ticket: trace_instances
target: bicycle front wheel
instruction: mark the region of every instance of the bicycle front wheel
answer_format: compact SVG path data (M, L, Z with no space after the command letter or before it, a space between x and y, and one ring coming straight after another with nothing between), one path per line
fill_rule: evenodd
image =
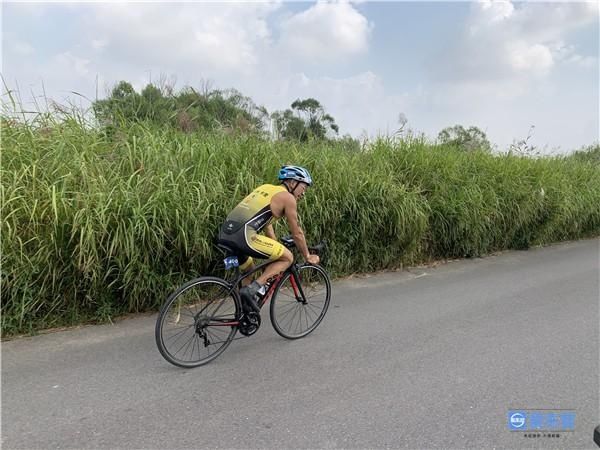
M305 336L312 332L322 321L327 311L330 302L331 290L331 284L327 273L320 266L310 265L297 266L296 274L289 272L284 275L277 287L271 300L270 309L271 322L276 332L283 337L289 339L297 339Z
M156 323L155 334L156 343L161 354L167 361L177 366L187 368L195 367L208 363L220 355L232 341L237 330L240 307L239 300L232 290L230 285L220 278L210 277L202 277L188 282L171 294L161 309Z

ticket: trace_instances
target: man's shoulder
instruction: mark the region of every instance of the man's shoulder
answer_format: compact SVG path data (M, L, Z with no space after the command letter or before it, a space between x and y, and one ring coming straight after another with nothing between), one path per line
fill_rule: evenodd
M281 192L287 192L287 191L284 186L280 185L267 184L263 184L255 188L255 191L269 192L275 194Z
M275 192L271 200L273 202L275 202L284 206L288 206L292 204L295 204L296 200L294 196L284 188L283 190L279 190L278 192Z

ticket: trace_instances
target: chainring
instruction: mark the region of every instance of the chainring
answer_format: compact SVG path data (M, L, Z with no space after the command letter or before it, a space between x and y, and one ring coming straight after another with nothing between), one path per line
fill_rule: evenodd
M255 312L250 312L244 314L240 320L238 327L240 333L245 336L251 336L257 332L261 324L261 319L260 315Z

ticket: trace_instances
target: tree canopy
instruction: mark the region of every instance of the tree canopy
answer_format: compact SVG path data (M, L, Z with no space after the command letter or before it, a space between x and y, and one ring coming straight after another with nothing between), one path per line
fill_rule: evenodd
M275 138L292 139L304 142L313 139L322 140L327 138L332 135L336 137L340 129L331 115L326 113L320 102L313 98L308 98L303 100L297 99L291 104L291 108L284 111L276 111L271 116L274 127Z
M438 135L438 140L443 144L451 145L463 151L471 152L474 151L482 151L489 152L492 150L492 146L484 132L477 127L473 126L466 129L461 125L454 125L456 126L444 128Z
M118 125L131 122L149 121L164 125L170 125L187 132L203 129L207 130L222 129L263 132L266 127L268 113L264 107L257 106L250 98L233 89L227 90L210 90L200 93L188 86L174 95L171 88L160 88L150 83L138 94L131 84L122 80L113 89L108 98L93 103L93 109L97 120L103 125Z

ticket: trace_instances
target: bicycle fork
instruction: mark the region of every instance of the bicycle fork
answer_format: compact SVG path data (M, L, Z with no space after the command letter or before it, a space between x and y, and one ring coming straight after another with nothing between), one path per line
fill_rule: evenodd
M294 264L290 270L292 275L290 279L296 300L304 305L307 305L306 297L304 293L302 288L301 283L297 282L297 279L299 282L299 274L296 266Z

